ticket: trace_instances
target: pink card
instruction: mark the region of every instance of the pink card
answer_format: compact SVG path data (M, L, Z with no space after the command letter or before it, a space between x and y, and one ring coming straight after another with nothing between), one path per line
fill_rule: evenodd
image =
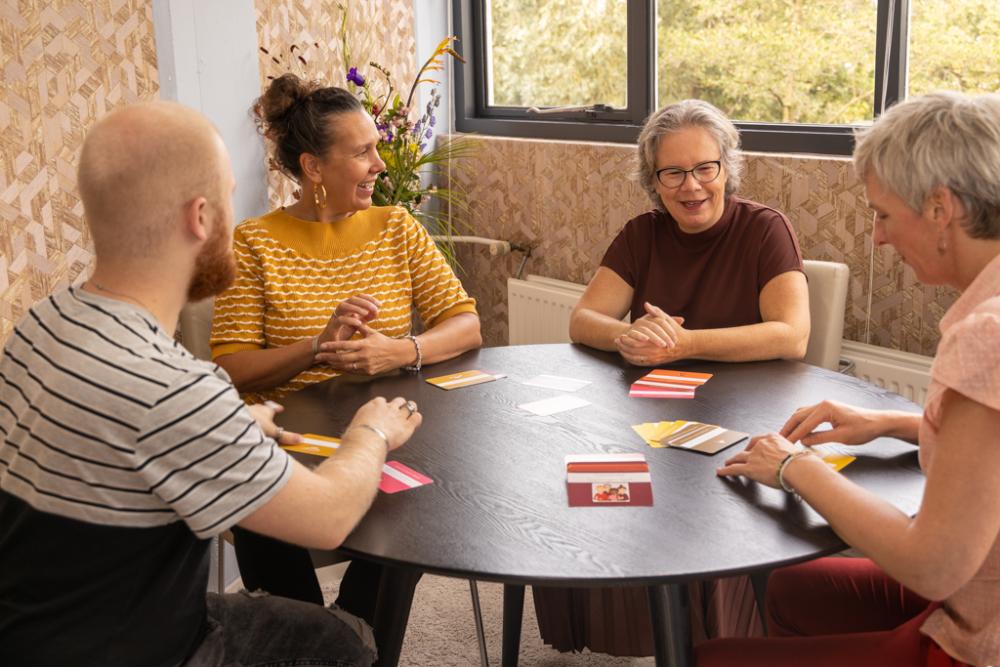
M397 461L389 461L384 464L379 489L385 493L396 493L432 483L432 479L412 469Z
M660 389L649 387L632 385L629 392L629 397L661 398L694 399L695 393L693 388L688 390L678 389Z

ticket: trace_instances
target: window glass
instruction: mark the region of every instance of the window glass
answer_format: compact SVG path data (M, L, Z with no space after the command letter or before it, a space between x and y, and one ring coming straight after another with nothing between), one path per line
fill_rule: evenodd
M873 116L877 0L657 0L657 107L686 98L701 98L717 106L733 120L779 123L846 124L870 122Z
M627 74L627 0L490 0L485 3L486 19L486 52L487 104L492 106L536 107L605 104L615 108L626 108Z
M908 95L917 95L936 90L952 90L970 93L1000 92L1000 4L995 0L911 0L908 63Z

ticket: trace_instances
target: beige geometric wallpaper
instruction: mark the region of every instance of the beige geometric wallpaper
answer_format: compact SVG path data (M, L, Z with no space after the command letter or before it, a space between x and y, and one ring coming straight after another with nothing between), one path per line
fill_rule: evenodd
M30 305L60 287L81 279L93 260L75 184L76 161L83 136L93 121L116 107L157 97L158 85L151 2L141 0L3 0L0 15L0 217L0 345ZM631 181L633 146L478 137L480 147L458 178L469 191L472 210L465 221L479 234L531 244L535 249L525 271L582 283L588 281L612 238L630 218L650 207L646 195ZM742 194L785 211L796 229L806 258L843 261L852 268L845 337L875 344L921 354L933 354L938 338L936 323L955 297L951 289L919 287L911 271L901 266L890 248L872 251L863 192L845 159L750 155ZM305 47L306 67L296 71L336 85L345 85L338 0L255 0L259 44L282 56L293 43ZM374 60L391 70L397 88L408 85L416 69L412 0L354 0L346 3L351 63L370 75L369 61ZM516 272L520 257L487 258L481 250L459 250L466 286L479 299L487 344L506 343L506 278ZM272 206L289 201L293 187L275 173L270 176ZM288 70L261 53L261 78Z
M468 192L471 209L463 221L479 234L534 247L524 271L579 283L589 282L611 240L628 220L652 207L648 197L633 180L635 150L633 146L489 137L476 137L480 148L452 174ZM911 270L903 266L890 248L876 249L872 273L871 220L861 184L854 176L849 159L749 154L741 194L784 211L797 231L804 258L844 262L851 272L845 327L846 339L932 356L938 341L937 321L956 296L951 289L918 286ZM458 254L466 287L479 301L486 345L507 344L506 279L516 273L521 257L519 253L491 259L480 249L461 248ZM872 275L872 318L868 318L869 279Z
M4 342L27 308L56 289L82 279L93 257L76 190L76 163L84 134L95 120L117 107L155 98L159 89L150 1L137 0L4 0L0 9L0 154L0 342Z
M390 71L397 92L403 86L404 94L416 73L413 0L290 0L275 2L271 0L255 0L259 44L272 55L260 53L260 66L263 90L269 82L268 76L276 77L290 71L304 78L319 80L329 86L345 87L348 67L356 67L371 83L374 93L384 90L384 80L367 64L373 60ZM275 207L292 201L298 186L278 172L271 170L269 174L269 202ZM345 64L342 46L342 15L340 7L346 8L346 23L347 45L351 62ZM289 56L293 46L297 46L294 55ZM297 59L301 55L305 64Z

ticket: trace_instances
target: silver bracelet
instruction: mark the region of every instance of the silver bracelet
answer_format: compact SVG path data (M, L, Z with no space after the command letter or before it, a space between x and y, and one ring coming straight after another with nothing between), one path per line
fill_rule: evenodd
M415 372L419 371L422 366L422 353L420 343L417 337L413 335L404 336L413 342L416 352L416 359L414 364L403 366L404 370Z
M388 437L383 430L377 427L373 426L369 424L358 424L352 428L364 428L370 430L381 438L385 445L387 453L389 449L389 441Z
M814 452L808 449L798 451L786 455L779 465L776 475L776 479L781 489L788 493L799 496L795 489L787 484L783 477L785 470L790 463L798 458L810 455Z

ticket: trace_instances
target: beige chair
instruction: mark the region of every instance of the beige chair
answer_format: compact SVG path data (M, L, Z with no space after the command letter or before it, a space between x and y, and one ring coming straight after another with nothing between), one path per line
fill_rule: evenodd
M848 267L843 263L809 260L804 260L804 270L808 283L809 305L811 321L811 331L806 354L803 360L807 363L833 370L839 370L849 272Z
M189 303L182 309L179 320L179 326L182 344L196 357L203 360L211 360L211 354L209 342L213 312L214 298L210 298L194 303Z

